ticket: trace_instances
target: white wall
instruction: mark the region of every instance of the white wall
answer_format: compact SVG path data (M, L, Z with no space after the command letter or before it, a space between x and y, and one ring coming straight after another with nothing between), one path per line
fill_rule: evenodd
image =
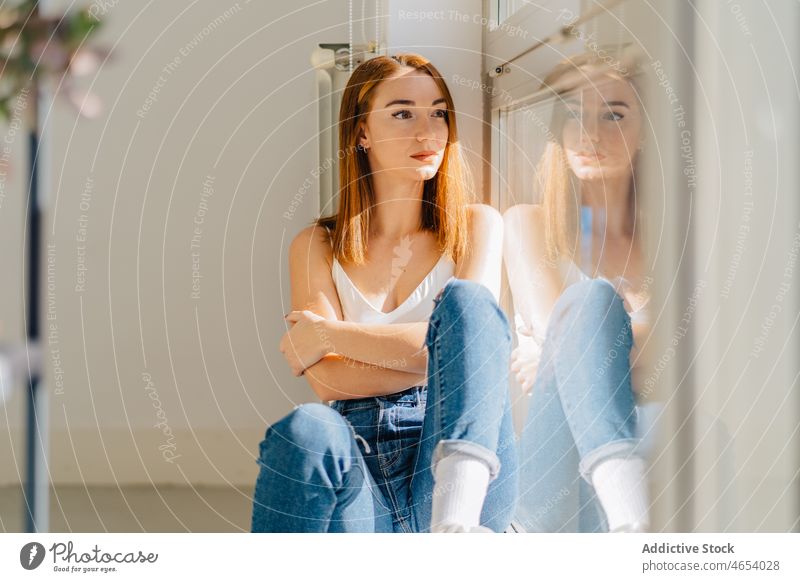
M253 459L266 425L312 395L304 382L291 377L277 349L288 290L285 267L285 245L318 211L315 185L302 196L290 219L282 216L317 163L316 120L309 56L317 42L345 38L346 1L299 4L200 1L150 5L125 0L111 7L96 42L113 48L113 57L94 81L94 89L106 103L107 113L97 121L79 120L65 104L58 102L47 124L53 153L47 215L55 257L55 344L48 346L46 373L51 399L51 471L55 482L233 482L251 486L258 469ZM22 397L8 403L9 416L0 419L14 446L0 448L0 463L7 468L21 462ZM16 256L2 255L7 272L18 273L19 204L11 199L0 218L10 228L3 235ZM198 248L199 298L193 299L193 221L202 209L203 183L213 175L213 195L207 198ZM18 289L4 284L6 336L19 336ZM55 395L52 350L58 347L63 369L63 392ZM85 228L85 285L77 291L79 262L79 228ZM137 114L161 76L161 88L150 110ZM0 473L0 482L15 482L21 478L17 469ZM171 444L178 459L167 463L159 447ZM173 70L163 70L176 56L182 59ZM175 437L171 440L161 431L166 425Z

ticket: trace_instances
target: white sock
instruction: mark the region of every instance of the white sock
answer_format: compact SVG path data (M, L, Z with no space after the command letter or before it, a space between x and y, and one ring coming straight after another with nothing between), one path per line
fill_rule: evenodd
M647 470L647 464L644 459L633 456L629 458L612 458L602 462L595 468L592 474L592 482L598 498L606 514L610 532L622 527L635 526L649 528L649 509L647 480L645 474Z
M489 467L484 461L463 453L453 453L439 460L435 467L432 509L431 531L436 531L437 527L446 524L458 524L467 528L479 525L481 512L487 491L490 477Z

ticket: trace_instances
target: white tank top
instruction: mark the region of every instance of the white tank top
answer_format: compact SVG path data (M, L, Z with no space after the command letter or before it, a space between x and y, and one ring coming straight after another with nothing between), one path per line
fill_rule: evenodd
M369 302L351 280L335 257L333 259L332 276L340 302L344 320L361 323L376 324L427 322L432 314L434 303L434 298L454 275L455 263L446 255L442 255L437 263L407 299L390 312L384 312Z
M455 265L451 258L443 254L436 264L407 299L390 312L384 312L369 302L348 276L334 254L332 262L332 278L339 298L344 321L375 324L408 323L427 322L432 314L435 297L454 275ZM331 248L333 247L331 230L327 229Z

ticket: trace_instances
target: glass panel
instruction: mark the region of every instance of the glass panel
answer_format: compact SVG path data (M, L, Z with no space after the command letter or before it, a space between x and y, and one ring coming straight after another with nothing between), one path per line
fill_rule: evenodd
M550 131L550 124L552 112L552 99L547 101L527 105L507 111L504 115L506 122L507 157L505 179L507 205L523 203L540 203L540 195L536 190L534 180L537 165L543 153Z
M514 417L520 419L520 495L517 517L522 528L535 532L600 532L622 527L647 527L645 464L641 452L654 444L643 437L662 411L659 403L636 400L642 386L633 351L633 334L639 346L646 340L650 281L641 240L641 213L636 191L637 159L644 137L644 105L639 101L635 67L625 53L614 53L610 48L608 53L588 52L563 62L543 76L543 88L529 101L500 113L505 153L500 166L505 173L502 189L506 207L520 205L507 215L505 264L513 302L517 346L513 363L519 387L531 395L518 401ZM602 504L618 484L608 474L611 460L639 479L620 509ZM616 294L604 293L608 286L582 285L568 294L566 288L600 278L612 284ZM556 376L554 365L572 372ZM589 484L594 476L597 488Z

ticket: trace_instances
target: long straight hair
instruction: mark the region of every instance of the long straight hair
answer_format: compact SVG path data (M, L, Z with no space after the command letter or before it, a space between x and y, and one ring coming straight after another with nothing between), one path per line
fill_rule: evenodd
M364 121L371 108L375 90L380 82L397 74L406 66L430 75L443 95L447 109L446 120L449 131L442 162L435 176L424 181L420 229L435 233L441 252L456 262L467 252L467 228L466 207L472 196L472 181L463 159L458 140L453 99L441 74L426 58L415 54L402 54L390 57L379 56L364 62L354 70L343 93L339 119L339 143L341 160L339 172L339 207L335 214L318 219L317 224L326 228L330 233L334 256L341 262L363 264L366 259L371 219L376 203L374 188L367 153L358 147L359 124Z
M564 96L583 87L599 78L621 80L630 83L638 99L639 93L634 82L635 62L620 52L616 62L627 66L610 66L608 57L601 58L593 53L586 53L561 61L543 80L540 90L554 93L554 101L550 136L536 169L536 180L541 196L541 201L545 216L545 233L547 256L550 261L562 256L572 259L580 256L578 237L580 214L580 186L571 169L561 139L563 127L567 117L567 111L563 104ZM628 208L633 230L634 244L641 239L641 205L637 204L636 189L637 160L633 160L631 178L628 188Z

